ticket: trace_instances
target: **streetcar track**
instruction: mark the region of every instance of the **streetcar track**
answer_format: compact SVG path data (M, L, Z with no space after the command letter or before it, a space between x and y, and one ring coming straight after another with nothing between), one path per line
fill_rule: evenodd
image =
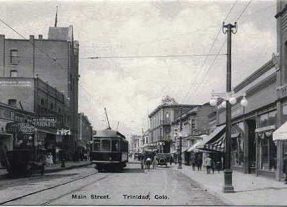
M36 191L23 195L19 196L14 198L0 203L0 205L3 205L7 203L21 199L35 194L49 190L55 188L66 185L67 184L78 181L79 180L86 178L93 175L97 174L99 172L96 172L79 178L62 183L46 188Z
M96 180L91 183L78 188L68 192L57 197L49 200L45 202L40 204L41 206L45 205L45 206L50 204L50 203L55 201L70 194L78 191L82 189L87 187L88 186L95 184L95 182L101 181L101 180L105 179L111 175L107 175L103 177Z

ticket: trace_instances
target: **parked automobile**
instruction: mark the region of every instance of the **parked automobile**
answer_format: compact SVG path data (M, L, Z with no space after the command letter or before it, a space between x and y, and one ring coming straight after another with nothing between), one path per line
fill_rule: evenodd
M157 157L157 161L158 165L165 165L167 168L167 165L169 161L170 158L171 160L171 155L168 153L159 153L155 156Z

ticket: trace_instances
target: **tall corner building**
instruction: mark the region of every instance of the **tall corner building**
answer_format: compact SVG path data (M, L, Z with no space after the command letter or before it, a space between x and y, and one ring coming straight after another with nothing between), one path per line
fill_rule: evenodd
M78 91L79 69L79 43L73 39L73 27L49 27L48 38L45 40L41 34L36 38L31 34L29 39L14 39L6 38L5 35L0 35L0 77L15 78L15 77L30 78L39 78L48 84L64 94L66 110L68 112L66 118L68 123L68 127L71 131L71 139L69 143L71 152L75 152L78 135L78 126L77 122L78 112ZM34 113L38 110L34 109Z

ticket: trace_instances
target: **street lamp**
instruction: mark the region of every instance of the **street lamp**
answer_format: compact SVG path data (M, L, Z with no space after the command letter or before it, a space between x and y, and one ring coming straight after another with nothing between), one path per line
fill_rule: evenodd
M235 105L237 103L237 99L242 96L240 103L241 106L246 107L248 103L245 93L241 94L237 94L237 96L234 95L234 93L226 93L228 94L220 93L212 93L212 97L210 101L210 105L213 106L217 106L218 104L218 108L226 108L226 127L225 154L224 179L224 183L223 192L228 193L234 192L234 189L232 185L232 179L231 158L231 109L231 105ZM221 104L219 104L220 102L221 100Z

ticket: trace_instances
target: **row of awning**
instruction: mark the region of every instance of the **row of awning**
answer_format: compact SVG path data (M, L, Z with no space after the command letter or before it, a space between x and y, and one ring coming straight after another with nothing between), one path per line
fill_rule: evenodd
M223 125L222 126L218 126L211 134L206 137L201 141L196 143L188 149L186 150L187 152L206 151L213 151L224 152L225 146L225 132L226 127L227 126ZM286 122L282 125L276 130L275 131L275 127L266 127L264 128L268 129L268 133L271 129L271 133L273 136L273 141L280 140L287 140L287 122ZM231 130L231 138L235 138L241 135L235 127L232 127ZM256 129L255 133L263 133L262 130Z

